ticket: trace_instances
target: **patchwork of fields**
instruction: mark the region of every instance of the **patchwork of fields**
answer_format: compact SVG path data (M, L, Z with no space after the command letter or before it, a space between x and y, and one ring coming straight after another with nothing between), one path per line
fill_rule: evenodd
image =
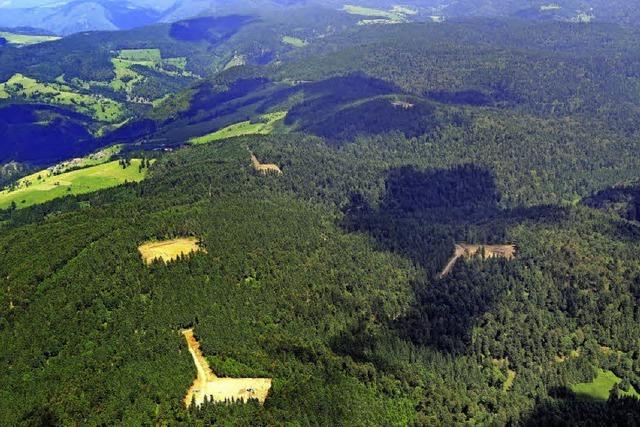
M63 74L53 82L45 82L17 73L4 83L0 83L0 99L14 99L24 101L69 107L76 111L90 116L97 121L106 124L119 126L132 115L125 103L152 105L165 97L167 93L183 88L180 82L189 83L198 77L186 70L187 57L162 58L161 49L125 49L117 52L111 60L115 77L110 81L87 81L76 79L67 80ZM126 102L118 96L118 92L126 95Z
M0 98L19 98L34 102L71 107L79 112L89 115L101 122L110 123L116 123L122 121L126 115L126 108L121 103L98 94L83 94L63 82L49 83L42 82L20 74L16 74L6 82L0 84Z

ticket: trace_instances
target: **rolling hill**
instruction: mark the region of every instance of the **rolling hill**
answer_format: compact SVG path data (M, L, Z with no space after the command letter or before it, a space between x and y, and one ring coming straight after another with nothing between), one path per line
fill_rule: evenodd
M206 16L118 32L80 33L42 44L0 47L0 164L0 179L7 185L0 195L0 351L0 425L295 425L306 426L599 425L624 426L640 418L640 270L639 173L640 61L637 30L626 25L570 22L566 19L470 18L408 23L393 6L381 1L341 8L290 8L285 16L273 13ZM493 2L450 3L459 13L516 15L522 2L504 2L504 10L489 10ZM107 114L106 99L115 102L127 119L122 122ZM361 23L376 15L386 22ZM203 399L205 389L218 400Z
M261 64L285 60L289 52L298 48L282 41L285 35L295 35L310 39L321 37L353 25L356 20L327 9L303 9L291 14L285 19L277 15L254 16L244 15L230 15L219 17L205 17L125 31L83 33L44 43L16 46L9 45L0 49L0 104L43 104L86 116L82 122L78 122L93 139L107 135L125 124L140 119L170 95L188 88L202 78L238 64ZM22 144L20 136L12 134L14 128L4 128L4 137L12 144ZM0 158L8 160L25 160L18 156L10 158L11 151L6 147L0 147ZM29 160L41 165L50 161L51 157L38 158L35 154ZM333 22L334 26L327 30L327 22ZM64 127L54 132L66 132Z

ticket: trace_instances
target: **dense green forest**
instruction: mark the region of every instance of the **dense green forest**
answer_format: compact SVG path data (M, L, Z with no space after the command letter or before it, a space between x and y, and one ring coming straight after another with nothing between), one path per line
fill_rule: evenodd
M316 137L293 135L239 139L179 151L156 162L150 179L138 185L58 201L7 214L2 237L2 307L3 373L2 423L38 422L48 418L64 423L216 422L243 425L249 420L266 425L295 421L304 425L449 425L457 423L536 423L573 413L577 420L589 413L572 407L585 404L594 415L609 411L616 417L639 415L637 402L586 403L572 398L569 385L593 379L596 367L612 370L635 388L640 388L638 343L640 339L637 280L640 276L638 225L582 206L503 209L493 174L480 166L423 169L413 165L394 167L362 151L379 152L386 147L360 142L338 152ZM218 374L272 376L275 384L265 407L216 405L193 412L181 408L180 399L192 379L193 367L178 330L193 326ZM447 279L435 279L456 241L517 243L517 260L461 263ZM199 236L208 251L168 265L143 266L136 245L152 238ZM245 144L262 158L279 163L283 176L261 176L251 169ZM512 386L503 387L510 370L516 373ZM390 143L386 158L399 149Z
M639 154L637 121L640 71L636 31L609 25L576 26L565 23L475 20L463 22L349 28L313 40L301 30L296 35L311 42L275 60L232 67L188 86L114 131L86 141L92 148L126 142L120 157L156 158L145 181L89 194L63 197L41 205L0 211L0 356L0 425L297 425L302 426L635 425L640 415L640 322L640 225L637 212ZM186 409L181 402L196 373L181 331L192 327L213 370L218 376L273 378L266 404L212 403ZM137 249L141 243L180 237L197 237L204 249L170 263L144 264ZM267 135L248 135L191 147L186 141L244 121L256 124L265 113L288 113ZM473 256L458 262L448 276L439 275L459 242L475 244L512 244L518 249L514 260ZM604 372L615 383L600 397L578 393ZM20 119L0 121L1 126L30 131L40 117L18 109ZM263 174L252 167L251 154L264 163L277 165L283 174ZM40 106L40 115L63 115L56 108Z

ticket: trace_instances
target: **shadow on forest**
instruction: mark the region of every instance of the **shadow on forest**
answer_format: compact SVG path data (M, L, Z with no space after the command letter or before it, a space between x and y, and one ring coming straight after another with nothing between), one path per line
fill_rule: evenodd
M500 209L500 195L491 172L475 165L467 164L447 170L419 171L412 167L403 167L390 170L386 182L386 192L376 210L359 194L352 194L350 203L345 210L344 228L352 232L363 232L372 236L381 250L392 251L408 258L427 272L428 277L435 278L452 255L455 243L505 244L508 227L526 220L545 221L558 221L566 215L565 209L557 207L541 207L512 210ZM452 274L432 284L427 284L428 280L415 284L416 304L409 315L396 321L394 326L406 337L418 344L430 345L447 352L463 352L470 341L470 333L478 318L491 309L502 297L503 288L493 278L490 282L484 275L474 274L473 266L460 263ZM497 261L482 268L499 268L506 277L513 264Z
M573 426L577 425L588 426L602 425L613 426L636 426L640 417L640 401L634 398L613 398L606 402L601 402L578 400L572 397L568 397L552 402L538 404L528 418L522 424L526 426Z
M196 85L188 108L159 122L147 119L128 124L106 137L112 142L127 140L142 140L151 133L162 136L166 143L182 141L193 136L199 136L215 131L232 124L253 119L258 115L276 111L288 111L283 123L296 130L322 137L332 146L339 146L360 136L367 136L396 132L410 138L434 132L446 124L462 126L470 121L463 113L449 111L426 99L404 93L400 88L388 82L359 73L347 75L310 82L300 82L292 86L287 86L264 77L254 77L240 78L224 84L216 84L206 81Z
M206 41L212 44L220 43L229 39L243 27L255 21L253 17L246 15L230 15L218 17L198 17L173 23L170 28L169 33L170 37L177 40L191 42Z
M26 162L38 165L53 163L68 158L85 155L98 147L92 141L92 137L86 129L86 124L91 122L91 117L60 107L36 104L25 104L23 105L11 105L0 108L0 160L0 164L13 160L20 162Z

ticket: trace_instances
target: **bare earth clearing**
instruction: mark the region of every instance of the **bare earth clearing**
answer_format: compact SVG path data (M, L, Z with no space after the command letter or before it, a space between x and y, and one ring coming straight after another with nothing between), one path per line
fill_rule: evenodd
M255 170L260 172L264 174L273 173L280 175L283 174L281 170L277 165L273 164L263 164L259 162L259 161L253 153L251 153L251 159L252 165Z
M397 100L391 102L392 106L396 107L397 108L401 108L406 110L411 109L416 105L414 104L409 102L403 101L397 101Z
M484 245L462 244L456 244L454 254L450 259L438 277L442 278L449 274L460 257L469 258L474 256L479 252L483 254L483 259L498 258L503 258L511 261L515 256L516 252L516 245Z
M146 265L150 265L155 259L160 259L166 263L176 260L179 256L188 254L199 251L205 251L199 244L198 239L194 238L176 238L178 239L156 242L151 242L140 245L138 249Z
M257 399L260 404L264 404L271 386L272 380L268 378L218 378L210 368L206 359L202 354L199 343L195 337L192 329L182 331L182 333L186 340L197 370L197 376L184 398L183 402L188 408L193 402L196 406L200 406L206 398L215 402L236 401L242 401L246 402L250 399Z

